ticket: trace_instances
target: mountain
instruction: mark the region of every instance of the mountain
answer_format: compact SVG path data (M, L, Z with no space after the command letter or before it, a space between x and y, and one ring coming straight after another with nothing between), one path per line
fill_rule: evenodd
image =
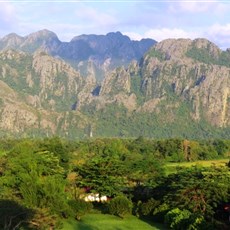
M75 102L76 96L85 83L84 80L77 71L68 64L58 59L55 59L43 52L36 52L32 55L14 50L8 50L0 53L0 84L1 88L0 101L0 126L2 134L10 133L16 136L22 134L35 136L46 135L57 133L59 127L65 134L66 125L65 123L69 115L68 113L71 109L71 104ZM77 119L77 114L71 121L73 125L75 119Z
M10 49L14 49L26 52L32 53L36 51L38 49L49 49L51 50L56 48L61 45L61 41L58 38L56 34L50 31L46 30L43 30L36 32L24 37L22 37L14 33L12 33L0 39L0 49L3 50Z
M154 138L167 138L171 137L190 138L229 138L230 132L230 52L219 49L216 45L205 39L167 39L151 47L139 61L133 61L127 66L122 66L107 72L102 82L98 83L95 77L93 63L89 64L87 77L83 77L80 73L69 64L42 51L38 50L32 54L14 50L5 50L0 52L0 123L1 135L26 136L42 136L59 135L71 138L85 138L91 133L95 136L107 136L133 137L144 136Z
M89 66L93 66L95 75L98 80L102 80L105 73L106 72L122 65L128 66L129 63L133 60L139 61L140 59L149 48L157 42L151 39L143 39L140 41L133 41L127 36L123 35L119 32L106 34L108 35L82 35L74 37L70 42L61 42L55 33L47 30L42 30L23 37L21 37L16 34L10 34L1 39L0 40L0 50L14 49L26 52L33 53L39 49L45 51L54 57L60 58L71 64L76 69L80 71L82 75L87 76L89 71Z

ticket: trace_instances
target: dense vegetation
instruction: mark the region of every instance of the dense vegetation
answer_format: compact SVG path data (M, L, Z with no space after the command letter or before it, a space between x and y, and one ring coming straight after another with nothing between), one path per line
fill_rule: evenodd
M139 136L143 136L147 138L152 138L156 139L163 138L167 139L176 137L192 139L223 139L230 136L230 127L226 127L220 128L212 126L202 118L200 122L194 122L190 117L189 113L191 107L190 103L182 102L178 108L169 109L167 104L176 102L176 98L159 103L159 108L161 109L161 113L151 112L153 113L135 112L129 112L124 106L112 105L108 105L104 108L97 110L95 105L86 106L82 109L83 113L87 118L92 127L93 137L107 137L136 138ZM89 136L86 126L83 134L81 128L77 129L73 126L73 130L69 129L68 138L74 138L77 134L80 139L84 136ZM63 130L59 130L59 135L63 135ZM140 95L138 101L140 104L142 99ZM184 125L177 125L182 124Z
M216 58L210 51L210 47L206 48L208 49L202 48L204 49L199 49L196 47L192 47L186 54L188 57L193 58L193 59L206 64L213 64L223 66L230 67L229 60L230 62L230 52L228 51L221 51L219 55Z
M83 141L68 141L55 137L50 139L22 139L18 140L0 139L0 229L57 229L62 228L63 220L80 220L84 214L97 212L119 216L122 219L132 214L145 221L161 222L173 229L227 229L229 226L227 209L224 209L224 204L230 202L230 168L227 160L224 166L215 165L207 167L200 166L186 167L180 167L180 162L193 162L198 160L229 159L230 147L230 140L223 140L195 141L178 139L156 140L148 140L141 137L137 139L91 139ZM88 194L97 194L110 198L105 202L87 202L83 199ZM168 165L171 161L179 165L174 172L170 171Z

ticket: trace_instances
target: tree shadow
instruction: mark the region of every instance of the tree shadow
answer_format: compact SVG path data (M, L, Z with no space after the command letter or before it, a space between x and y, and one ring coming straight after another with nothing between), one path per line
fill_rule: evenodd
M150 216L144 216L146 217L142 217L139 219L146 223L155 228L155 229L164 230L169 230L169 229L164 223L160 222L158 222L155 218L155 220Z
M21 228L19 227L23 227L26 229L34 229L34 228L30 226L30 221L33 217L35 213L32 209L27 208L21 205L14 201L3 199L5 200L0 200L0 229L5 230L15 230Z

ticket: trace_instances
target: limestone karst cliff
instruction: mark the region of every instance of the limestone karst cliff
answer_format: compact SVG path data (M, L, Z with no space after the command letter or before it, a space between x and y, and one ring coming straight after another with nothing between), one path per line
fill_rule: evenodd
M9 134L21 136L26 135L33 136L60 135L72 138L88 136L89 126L94 136L138 136L142 135L150 137L216 137L226 138L230 133L230 53L219 49L216 45L205 39L168 39L153 46L143 57L140 62L133 61L126 67L122 66L107 72L102 82L96 80L96 70L94 64L88 64L87 77L83 77L78 71L62 60L55 58L40 50L32 54L8 49L0 52L0 125L1 135Z

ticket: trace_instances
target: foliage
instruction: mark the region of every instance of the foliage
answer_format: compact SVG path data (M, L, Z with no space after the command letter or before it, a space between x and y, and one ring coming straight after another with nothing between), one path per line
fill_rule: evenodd
M134 213L140 217L156 219L163 222L166 215L170 224L174 222L174 227L188 226L184 229L203 229L207 226L225 226L227 220L221 211L222 204L230 200L230 177L229 168L226 163L230 159L223 161L222 165L206 161L204 167L198 166L191 166L196 164L195 160L199 159L220 158L228 156L230 145L229 140L184 140L180 139L156 140L146 139L141 135L138 139L91 139L84 141L68 141L57 138L40 140L30 139L12 140L7 138L0 140L0 200L9 203L13 201L17 210L30 210L31 216L22 216L11 224L18 224L23 218L23 224L27 225L32 228L46 229L50 227L58 229L62 218L74 217L78 219L91 211L92 204L79 199L81 194L88 191L114 197L108 205L110 212L121 217L125 216L132 211L132 202L135 204ZM170 164L176 165L172 171L166 174L165 170L169 172ZM132 198L131 202L126 196ZM105 204L99 204L104 208Z
M112 196L120 193L121 190L124 185L124 180L125 170L124 165L120 164L120 161L114 156L109 157L105 156L103 157L95 157L90 160L84 164L78 165L75 169L79 176L79 180L75 182L77 182L78 187L89 187L92 192L96 192L102 195Z
M52 137L54 138L45 139L41 142L39 144L39 148L41 149L45 149L43 150L51 152L56 156L57 156L60 162L60 166L61 166L67 170L69 166L68 163L70 159L70 153L69 155L71 144L71 143L61 139L58 137Z
M170 176L172 181L177 181L177 183L171 183L171 190L168 197L172 206L174 203L174 207L178 207L183 208L187 207L188 210L199 213L207 215L211 215L213 213L213 209L217 204L223 200L227 200L229 197L228 191L229 187L229 176L223 176L223 173L226 173L226 170L220 169L213 169L208 172L204 169L195 167L190 169L185 169L175 175Z
M130 90L133 94L134 92L137 98L137 102L140 106L143 103L144 99L144 95L141 89L141 85L142 79L140 75L133 75L135 76L131 76L131 90Z
M164 170L163 165L157 160L153 160L151 157L147 156L149 157L144 157L138 161L131 161L127 163L127 165L129 169L128 180L133 183L135 183L135 186L143 186L151 184L153 187L157 185L160 179L164 174Z
M159 205L159 201L155 200L154 198L150 198L148 201L141 204L141 208L140 209L141 215L148 216L146 215L151 215L153 214L153 210Z
M202 215L193 214L189 211L185 209L181 210L179 208L175 208L168 212L165 216L165 222L171 227L169 228L180 230L189 229L187 230L204 229L210 229L211 226L208 226L208 225Z
M159 59L161 61L165 60L165 54L160 51L155 49L156 48L152 48L147 54L151 57L155 57Z
M26 141L16 144L14 148L6 156L7 161L6 161L3 174L1 178L1 184L3 188L1 195L2 198L9 197L13 200L17 200L20 199L22 204L29 208L38 210L41 209L49 209L49 215L56 214L60 216L64 213L68 213L67 196L65 189L66 183L63 177L64 169L60 166L58 157L48 151L40 151L36 152L36 146L32 146L32 142Z
M189 57L190 57L200 62L202 62L208 64L215 64L217 63L217 59L213 58L215 57L211 55L208 49L200 49L196 47L193 47L189 50L188 50L186 55Z
M86 214L87 213L88 213L92 210L93 206L92 204L81 199L76 199L78 200L70 200L69 199L68 204L72 210L73 214L72 214L74 218L77 218L75 219L80 220L82 216Z
M109 211L110 214L119 216L119 217L123 218L127 215L132 213L132 209L133 205L132 203L127 197L123 196L118 196L113 199L112 199L108 205Z
M181 210L178 208L176 208L168 212L165 216L165 222L171 227L169 228L176 229L186 229L186 220L187 222L191 214L191 212L187 210Z
M188 50L186 55L200 62L207 64L211 64L220 65L228 67L230 66L229 64L230 58L229 52L223 51L221 51L219 55L216 57L213 56L209 49L210 47L209 45L208 49L204 48L201 48L193 47L189 50Z

